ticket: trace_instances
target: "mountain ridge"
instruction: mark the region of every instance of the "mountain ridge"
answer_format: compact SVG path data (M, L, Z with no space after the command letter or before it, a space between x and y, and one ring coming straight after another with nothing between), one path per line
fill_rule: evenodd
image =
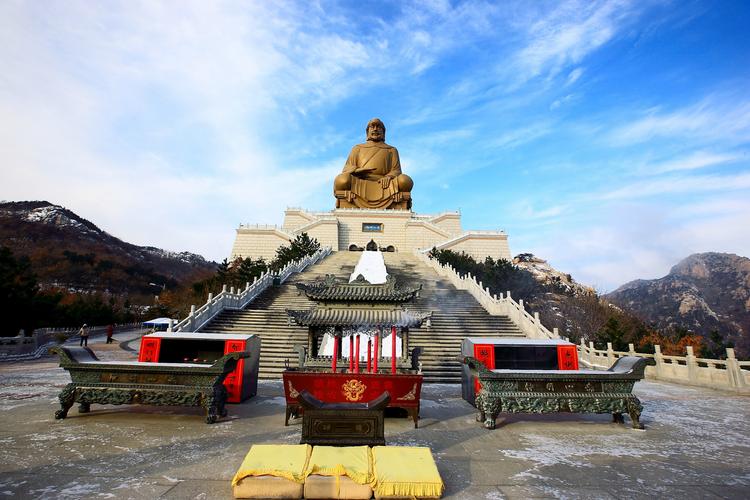
M750 353L750 259L736 254L713 252L691 254L674 265L666 276L649 280L636 280L626 283L603 297L618 306L631 311L658 328L665 330L683 328L705 337L713 330L719 331L721 336L733 343L740 354Z
M75 291L104 291L112 293L130 293L153 297L158 290L191 283L213 273L217 267L216 263L205 260L202 256L188 252L172 252L150 246L139 246L124 241L101 229L93 223L62 206L45 201L2 201L0 205L0 240L3 246L9 247L17 257L28 257L41 286L63 288Z

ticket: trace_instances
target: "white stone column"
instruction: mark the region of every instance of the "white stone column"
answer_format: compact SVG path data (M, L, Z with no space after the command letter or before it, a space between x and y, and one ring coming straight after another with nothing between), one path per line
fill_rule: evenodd
M693 346L686 346L687 353L686 358L686 363L688 375L688 380L692 383L696 383L698 380L698 365L694 353Z
M663 379L663 362L664 364L663 356L661 352L661 345L655 345L654 347L655 351L654 355L655 365L655 373L657 379Z
M739 365L733 348L726 348L727 360L727 365L726 365L728 376L730 386L736 388L742 388L746 386L744 375Z

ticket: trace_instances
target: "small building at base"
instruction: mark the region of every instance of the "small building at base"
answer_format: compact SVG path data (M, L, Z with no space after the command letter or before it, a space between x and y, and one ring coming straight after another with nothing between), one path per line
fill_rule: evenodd
M487 257L511 260L507 234L502 231L463 231L460 212L446 212L435 215L421 215L410 210L341 208L325 212L313 212L298 208L290 208L286 210L283 226L242 224L238 227L230 258L256 258L272 259L279 247L285 245L302 233L306 233L325 247L329 247L334 251L362 250L373 240L381 251L412 253L416 250L443 249L466 253L481 262Z

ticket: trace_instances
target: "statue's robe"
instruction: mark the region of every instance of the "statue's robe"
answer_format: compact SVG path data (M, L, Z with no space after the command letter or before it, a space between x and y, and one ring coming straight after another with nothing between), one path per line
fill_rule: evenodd
M404 193L399 193L399 187L396 179L402 174L398 152L396 148L383 142L367 142L353 147L342 172L351 176L351 186L352 202L362 208L385 208L393 203L402 201ZM392 179L384 190L380 181L384 176Z

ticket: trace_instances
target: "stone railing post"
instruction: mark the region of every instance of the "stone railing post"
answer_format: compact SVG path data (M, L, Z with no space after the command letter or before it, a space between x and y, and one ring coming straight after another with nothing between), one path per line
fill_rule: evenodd
M730 386L736 388L741 388L746 385L744 375L736 358L735 353L733 348L726 348L726 355L727 353L726 366Z
M628 354L631 356L636 356L636 352L633 343L629 343L628 346Z
M594 361L595 361L597 356L596 355L594 343L595 342L591 341L589 343L589 349L588 353L589 357L589 361L591 365L594 365Z
M537 337L541 339L545 337L543 333L542 333L540 321L538 312L533 313L535 329Z
M195 331L195 327L196 319L195 315L196 307L195 305L191 305L190 314L189 313L190 321L189 325L190 331Z
M692 383L697 382L698 378L698 364L696 358L694 354L694 350L692 346L686 346L686 352L687 350L686 359L686 363L688 374L688 380Z
M169 333L171 333L173 330L173 321L171 318L168 320L168 324L166 332Z
M555 338L559 338L560 337L558 328L557 327L553 327L553 334Z
M227 286L225 283L222 287L222 291L223 293L227 292Z
M583 338L581 338L580 341L580 349L582 361L584 358L589 365L590 367L591 361L590 356L587 347Z
M615 356L612 344L613 343L609 342L607 344L607 356L609 363L610 367L615 361Z
M654 345L655 354L654 352L655 368L656 378L658 379L663 377L663 367L664 361L663 356L661 352L661 345Z

